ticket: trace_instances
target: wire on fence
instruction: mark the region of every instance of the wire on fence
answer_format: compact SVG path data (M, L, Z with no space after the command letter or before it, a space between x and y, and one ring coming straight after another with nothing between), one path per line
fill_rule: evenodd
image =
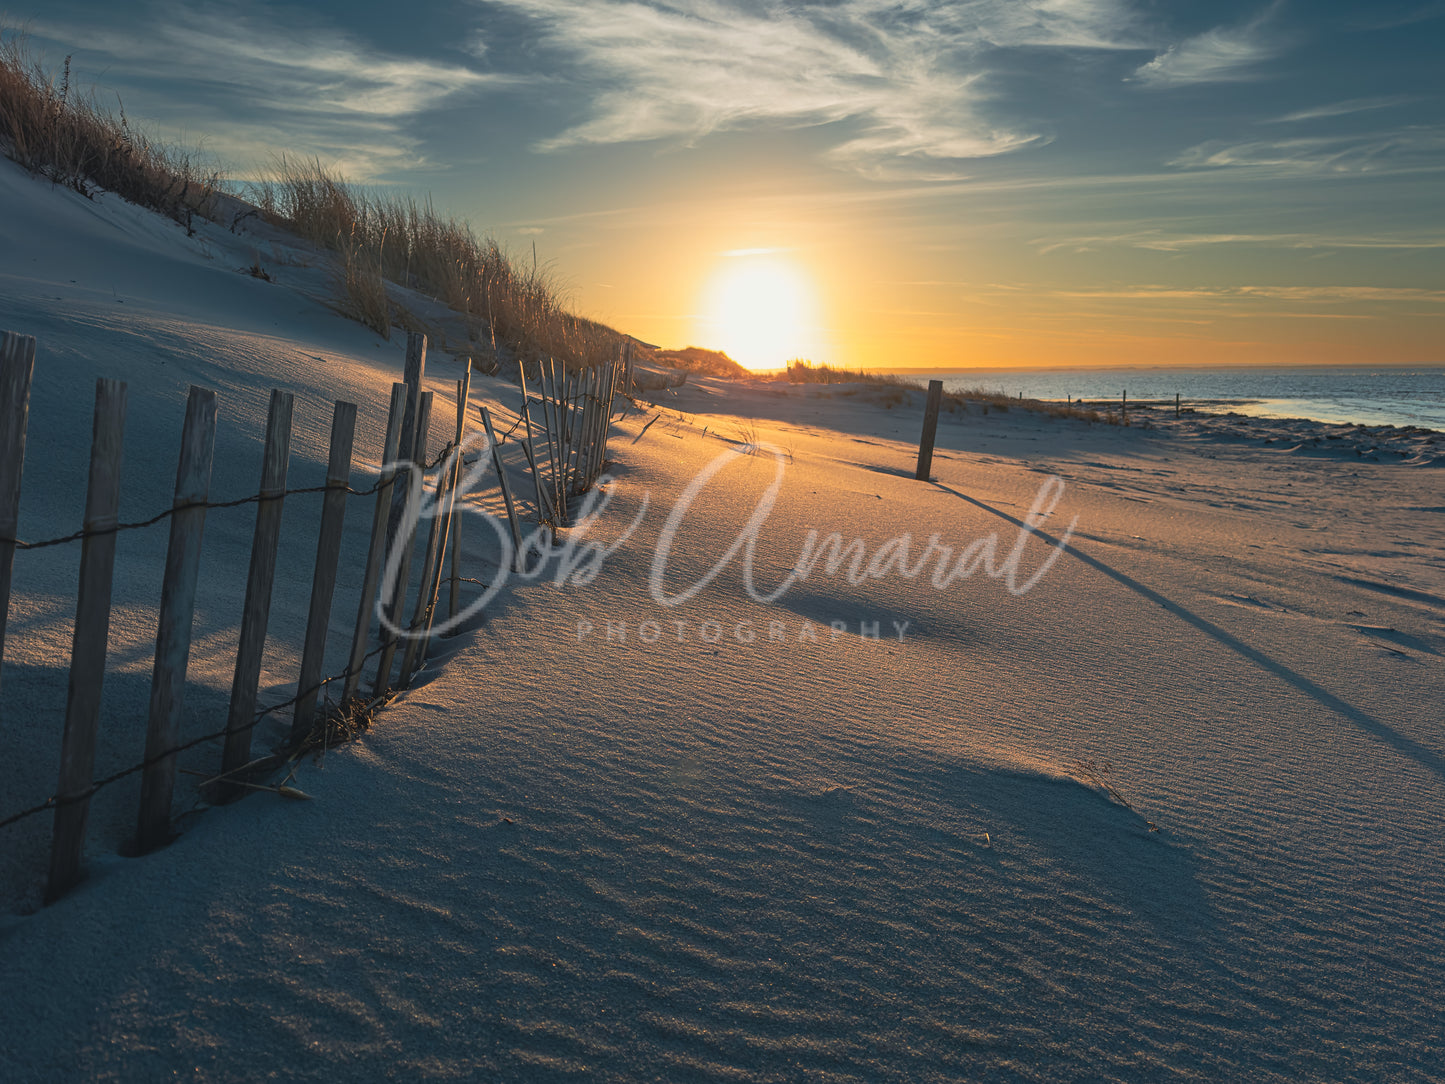
M227 727L217 731L202 735L156 754L136 764L95 781L85 790L68 796L53 795L37 805L0 819L0 830L24 819L60 807L87 800L104 787L143 770L160 761L207 742L223 738L232 731ZM294 705L304 697L321 690L333 682L345 679L352 672L349 668L341 673L327 677L308 689L299 692L289 699L258 710L250 723L235 730L242 733L254 729L268 715ZM379 645L361 658L363 663L379 654L386 645Z
M340 673L325 678L287 700L259 709L249 723L234 730L227 728L199 736L96 781L83 791L69 795L52 795L42 803L0 819L0 829L40 813L88 799L105 787L149 767L153 764L201 744L223 738L229 733L250 731L259 725L266 716L296 704L304 697L325 689L331 683L343 680L351 674L353 668L349 667ZM179 505L147 520L90 531L82 530L68 536L32 543L14 540L18 549L38 549L81 540L90 537L151 526L182 510L202 504L208 509L235 507L265 499L279 499L290 496L324 492L330 487L323 485L250 496L226 502L191 502ZM456 447L449 441L433 460L423 464L423 469L429 471L442 464ZM363 491L347 486L349 495L364 496L376 494L385 483L379 481ZM365 663L385 650L385 645L379 645L361 657L358 665ZM475 579L460 577L463 582L481 583Z
M18 539L0 539L0 543L13 543L17 549L24 551L40 549L83 540L87 538L150 527L180 512L201 506L208 510L232 508L265 500L281 499L286 497L326 492L331 487L324 484L269 493L258 493L225 502L182 502L146 520L87 530L83 528L68 535L36 542L28 542ZM421 464L424 471L431 471L444 462L454 449L453 443L449 442L433 461ZM361 491L350 486L344 487L349 495L358 496L374 495L386 482L379 480L368 488Z
M226 728L199 736L156 754L136 764L94 781L83 791L69 795L52 795L41 803L0 819L0 830L20 821L60 807L87 800L104 788L167 758L208 742L224 738L229 733L249 731L259 725L267 716L296 704L304 697L325 689L331 683L346 679L352 672L352 666L341 672L323 679L315 685L299 692L289 699L260 709L248 724L237 729ZM120 524L95 530L82 529L69 535L36 542L27 542L17 539L0 539L11 542L20 550L35 550L83 540L87 538L152 526L186 509L202 506L209 510L231 508L261 501L324 492L333 487L319 485L251 495L230 501L181 503L146 520ZM441 465L455 449L455 443L449 441L433 460L422 465L424 471L430 471ZM345 487L348 495L365 496L376 494L388 482L380 480L362 491L349 486ZM524 418L519 414L511 427L496 439L501 445L523 424ZM365 663L386 649L383 643L361 657L360 663ZM470 577L452 577L458 581L485 587L483 581ZM575 402L589 399L601 403L597 396L585 393L569 400Z

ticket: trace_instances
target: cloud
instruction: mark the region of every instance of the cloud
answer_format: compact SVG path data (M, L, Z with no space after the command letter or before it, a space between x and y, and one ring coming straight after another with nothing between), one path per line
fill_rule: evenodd
M1338 304L1342 303L1383 304L1403 303L1445 305L1445 290L1405 287L1385 287L1350 285L1301 286L1277 285L1244 285L1229 287L1170 287L1159 285L1140 285L1111 289L1054 291L1053 296L1081 299L1124 300L1211 300L1225 302L1251 302L1261 300L1307 304Z
M1281 172L1330 174L1381 174L1438 170L1445 167L1445 131L1431 128L1405 128L1392 131L1362 135L1239 142L1210 141L1188 149L1169 162L1171 166L1191 170L1232 168L1269 169Z
M1370 10L1357 16L1354 25L1360 30L1389 30L1439 18L1445 15L1445 0L1431 0L1426 3L1392 15L1373 5Z
M1276 0L1257 17L1237 27L1219 27L1177 43L1134 72L1133 80L1151 87L1171 87L1210 83L1249 81L1261 77L1258 66L1283 51L1283 44L1269 25L1280 6L1280 0Z
M1338 117L1402 105L1421 100L1417 97L1409 95L1392 96L1352 99L1328 104L1294 112L1275 118L1271 118L1261 123L1290 123Z
M343 31L310 22L284 22L240 7L158 6L144 22L131 18L122 26L34 23L31 32L87 52L87 62L103 61L110 83L119 75L141 88L160 87L173 111L176 105L199 117L221 152L247 157L278 145L328 158L362 180L381 170L420 162L403 123L462 92L517 82L516 78L418 58L396 56L361 43Z
M559 54L558 77L580 83L589 91L584 119L535 144L544 151L581 145L671 140L693 143L713 133L767 124L799 127L838 126L838 137L826 156L833 164L868 175L933 180L956 180L955 160L1002 154L1041 141L1041 135L993 119L988 78L992 52L1011 48L1139 49L1123 32L1131 22L1121 0L846 0L835 3L785 3L781 0L640 2L629 0L489 0L485 6L527 16L544 46Z
M1367 250L1422 250L1445 249L1445 235L1413 232L1407 237L1286 233L1264 234L1227 233L1205 234L1172 234L1156 228L1128 232L1054 239L1039 239L1033 242L1042 255L1061 250L1081 252L1104 246L1129 247L1172 254L1220 245L1252 245L1294 250L1362 249Z

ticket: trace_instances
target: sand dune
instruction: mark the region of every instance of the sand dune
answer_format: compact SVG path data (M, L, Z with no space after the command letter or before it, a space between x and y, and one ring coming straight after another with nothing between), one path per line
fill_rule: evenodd
M1445 665L1445 500L1426 433L1411 456L1295 453L1319 427L1269 422L1297 439L1228 433L1207 419L1112 428L1012 411L946 416L930 483L911 477L920 411L831 390L697 380L618 421L605 504L532 579L502 574L493 534L475 515L465 535L470 573L501 584L484 620L441 643L427 671L363 739L297 771L310 803L263 796L185 817L179 841L144 860L117 857L134 799L122 786L97 807L90 880L53 907L35 910L47 826L32 819L3 836L8 908L0 946L0 1074L5 1080L346 1078L883 1080L1430 1079L1440 1076L1439 993L1445 980ZM0 325L41 338L21 534L73 530L92 377L119 374L133 381L126 491L136 510L164 500L186 382L222 388L222 446L213 493L250 492L266 388L295 387L307 425L292 473L297 485L320 472L327 398L353 394L376 423L402 354L297 293L237 274L225 230L186 240L107 202L96 207L0 167L5 200L25 200L27 227L0 222L12 246L73 231L82 242L0 270ZM55 772L74 557L20 555L0 719L6 808L46 795ZM210 523L190 726L203 733L224 707L250 513ZM158 538L125 556L102 755L122 764L140 747ZM297 501L267 691L287 690L316 511ZM165 288L112 298L82 270L109 267ZM483 378L480 399L506 410L516 389Z

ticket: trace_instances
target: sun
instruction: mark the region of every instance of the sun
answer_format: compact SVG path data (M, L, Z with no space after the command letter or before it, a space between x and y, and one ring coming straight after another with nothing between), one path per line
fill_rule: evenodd
M708 282L704 294L699 333L706 346L723 351L749 369L781 368L789 359L801 357L815 358L819 355L815 293L806 274L782 254L772 250L745 250L726 254L723 263Z

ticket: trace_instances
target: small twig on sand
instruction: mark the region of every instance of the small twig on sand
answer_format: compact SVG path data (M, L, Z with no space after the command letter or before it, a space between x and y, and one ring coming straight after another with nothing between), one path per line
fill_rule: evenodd
M1112 767L1107 761L1101 765L1090 758L1089 760L1075 760L1071 763L1082 781L1100 788L1111 798L1126 809L1137 814L1138 812L1133 806L1107 777ZM1159 831L1159 827L1146 818L1145 822L1149 831L1154 832Z

